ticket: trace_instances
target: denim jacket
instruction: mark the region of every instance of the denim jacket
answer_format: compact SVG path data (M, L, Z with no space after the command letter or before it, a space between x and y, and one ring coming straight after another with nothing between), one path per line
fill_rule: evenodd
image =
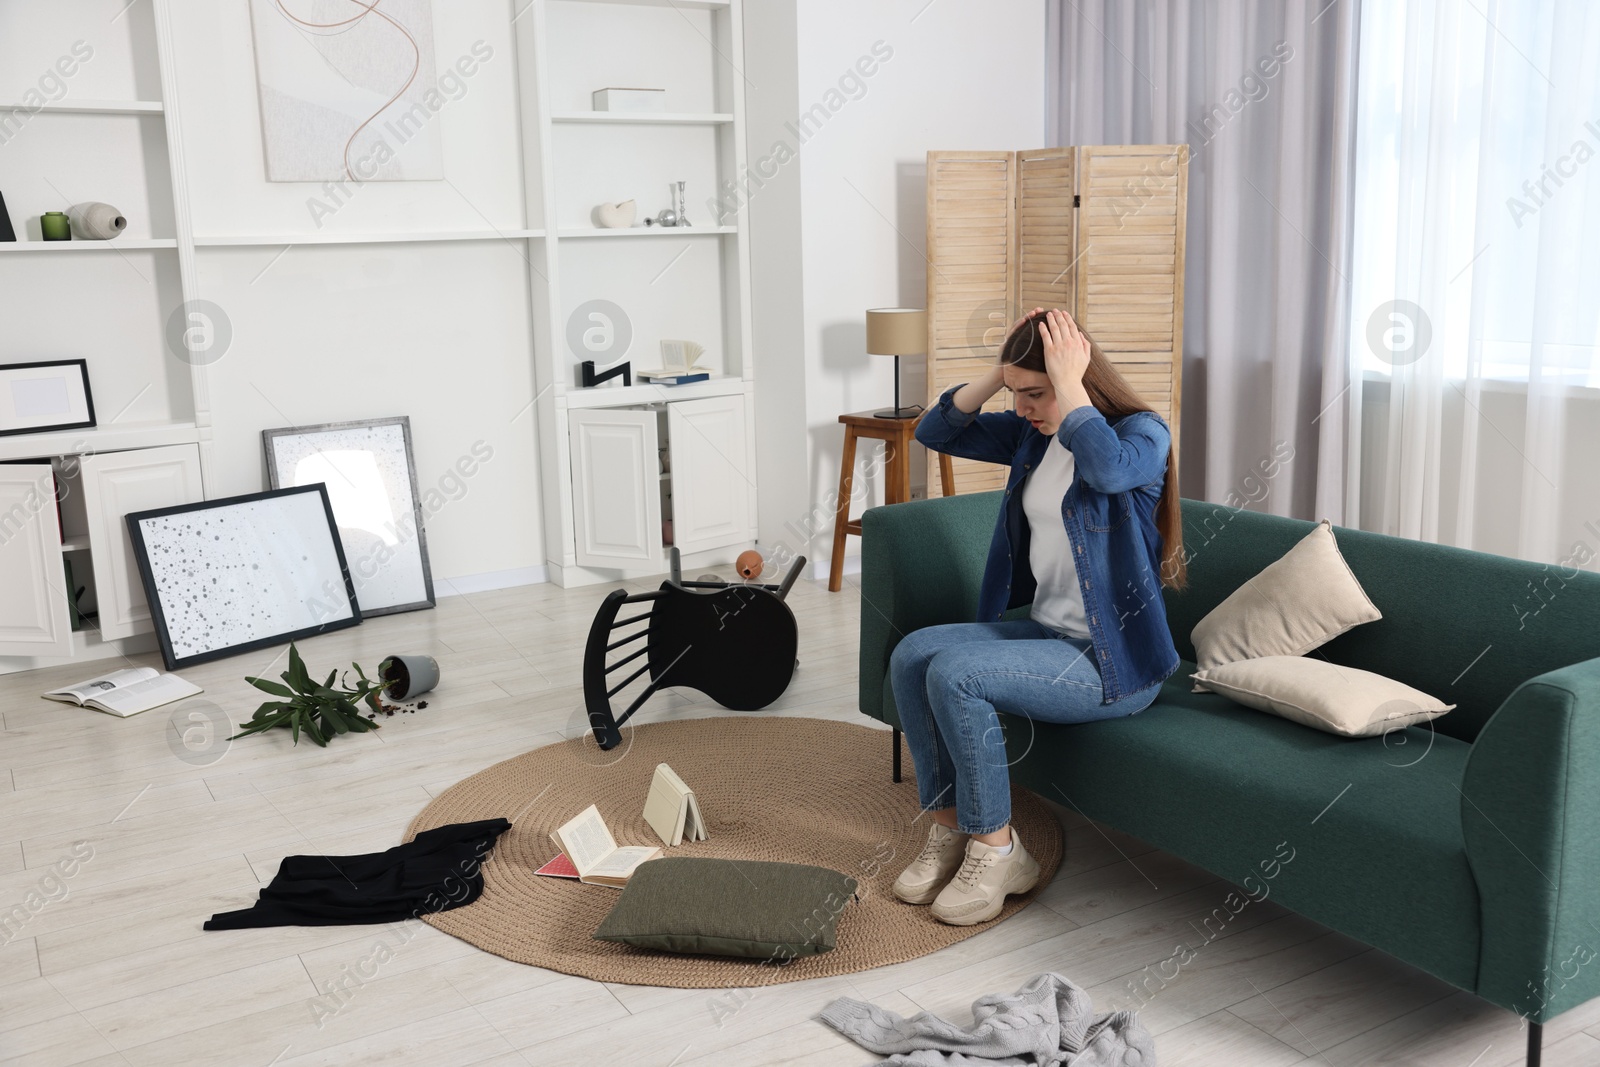
M1161 540L1154 515L1163 487L1171 436L1166 422L1154 412L1135 412L1110 424L1094 406L1084 405L1066 413L1054 439L1039 432L1014 411L964 413L952 403L956 385L945 392L916 427L916 439L930 449L955 456L1010 466L1004 501L997 520L979 597L978 621L999 621L1007 609L1032 603L1037 584L1029 563L1030 527L1022 506L1023 481L1040 463L1053 439L1074 453L1074 475L1061 504L1062 521L1077 560L1077 575L1107 704L1164 680L1178 669L1179 659L1168 625L1160 581Z

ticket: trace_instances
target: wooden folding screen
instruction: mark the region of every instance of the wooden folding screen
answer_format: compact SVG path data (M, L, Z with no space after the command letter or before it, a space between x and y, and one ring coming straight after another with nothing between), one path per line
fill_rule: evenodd
M927 161L927 304L929 315L928 373L929 405L950 385L968 381L989 367L1012 321L1035 306L1068 308L1131 383L1177 433L1181 385L1184 238L1188 149L1183 145L1069 147L1020 151L929 151ZM954 463L956 492L976 492L1004 486L1005 468L958 459ZM1005 410L1011 401L1004 389L985 405L985 410ZM936 456L930 456L928 485L937 484Z

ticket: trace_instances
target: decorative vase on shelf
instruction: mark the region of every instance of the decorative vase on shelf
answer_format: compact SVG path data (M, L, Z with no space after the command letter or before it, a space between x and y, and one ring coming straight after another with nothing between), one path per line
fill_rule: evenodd
M108 204L97 202L89 202L76 205L69 210L68 216L74 236L85 240L108 240L119 236L126 227L126 219L116 208Z
M685 181L677 181L673 190L674 198L674 208L677 218L677 226L688 227L692 225L686 217Z
M636 215L637 206L635 200L630 199L622 202L600 204L595 209L595 220L601 228L627 228L633 225Z
M15 242L17 237L5 205L3 194L0 194L0 242Z
M70 241L72 238L70 222L67 213L58 211L44 213L40 218L41 237L45 241Z
M669 192L672 197L672 205L662 209L652 218L646 218L646 225L654 224L664 227L687 227L693 225L687 221L685 213L684 188L686 183L682 181L669 184Z

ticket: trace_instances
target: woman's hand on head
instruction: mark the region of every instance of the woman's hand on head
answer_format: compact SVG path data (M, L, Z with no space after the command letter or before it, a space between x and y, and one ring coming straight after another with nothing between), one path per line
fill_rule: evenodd
M1058 394L1081 388L1082 379L1090 361L1090 342L1066 311L1053 308L1038 326L1044 345L1044 359L1047 373Z
M1043 307L1036 307L1030 311L1026 312L1015 322L1007 333L1008 338L1026 323L1029 317L1045 310Z

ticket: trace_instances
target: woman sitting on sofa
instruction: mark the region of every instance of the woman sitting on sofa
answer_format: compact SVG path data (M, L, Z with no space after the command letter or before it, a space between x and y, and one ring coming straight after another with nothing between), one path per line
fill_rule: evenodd
M1064 311L1039 308L1012 326L994 367L978 379L946 391L916 429L916 438L930 449L1011 468L980 591L978 621L929 627L909 633L895 646L890 665L895 704L914 761L921 805L933 817L926 846L893 885L900 900L930 905L935 918L958 926L984 922L998 915L1008 894L1028 892L1039 879L1039 867L1011 826L1007 752L997 710L1043 722L1071 724L1135 714L1151 704L1180 661L1166 621L1161 586L1182 589L1186 581L1176 469L1169 429ZM980 407L1004 385L1014 395L1014 411L980 412ZM1031 602L1030 618L1002 620L1006 609Z

